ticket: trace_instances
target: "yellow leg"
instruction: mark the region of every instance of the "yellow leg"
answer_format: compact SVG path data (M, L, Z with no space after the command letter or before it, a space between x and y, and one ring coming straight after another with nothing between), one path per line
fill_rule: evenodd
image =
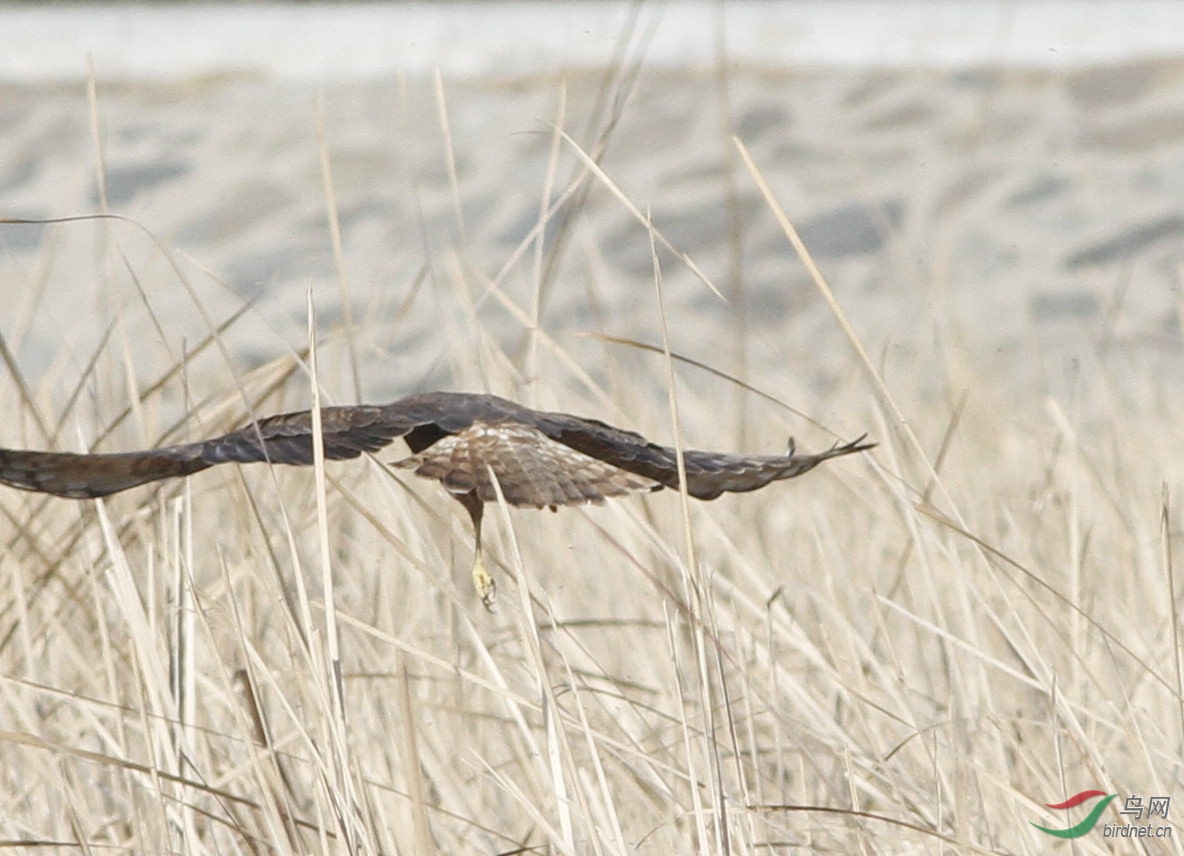
M482 560L482 552L479 543L475 551L475 558L472 573L473 586L487 610L492 611L494 602L496 598L496 582L486 569Z
M482 543L481 532L484 504L473 492L454 495L469 512L474 532L474 562L472 570L472 579L474 587L486 609L491 611L495 598L496 583L482 562Z

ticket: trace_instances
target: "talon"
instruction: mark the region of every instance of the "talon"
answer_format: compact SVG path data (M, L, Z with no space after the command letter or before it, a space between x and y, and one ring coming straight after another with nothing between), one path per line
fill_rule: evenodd
M479 554L472 569L472 580L476 593L480 596L482 603L488 611L493 611L493 605L496 599L496 582L486 569Z

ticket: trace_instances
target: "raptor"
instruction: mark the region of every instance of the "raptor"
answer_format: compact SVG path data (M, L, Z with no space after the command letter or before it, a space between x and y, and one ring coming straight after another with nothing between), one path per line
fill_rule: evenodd
M481 528L484 505L502 496L509 505L541 508L600 502L609 497L680 487L678 452L597 420L556 412L538 411L493 395L447 392L416 393L382 406L361 405L325 407L321 411L324 457L329 460L349 459L378 451L401 436L412 453L391 465L437 481L468 510L474 529L474 586L488 606L495 586L482 561ZM263 418L235 431L211 439L147 450L117 453L79 453L0 449L0 484L75 499L102 497L149 482L189 475L222 463L270 462L274 464L311 465L314 459L312 411L301 411ZM682 453L686 493L707 501L725 492L753 491L775 481L801 475L828 459L873 448L863 437L816 454L797 454L791 438L786 454L755 456L688 450Z

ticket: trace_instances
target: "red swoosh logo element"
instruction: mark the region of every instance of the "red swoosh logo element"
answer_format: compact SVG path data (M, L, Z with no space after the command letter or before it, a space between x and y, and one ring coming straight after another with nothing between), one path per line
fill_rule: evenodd
M1081 792L1058 804L1046 804L1047 808L1058 809L1066 809L1074 807L1092 798L1105 795L1105 791L1095 790L1087 790Z

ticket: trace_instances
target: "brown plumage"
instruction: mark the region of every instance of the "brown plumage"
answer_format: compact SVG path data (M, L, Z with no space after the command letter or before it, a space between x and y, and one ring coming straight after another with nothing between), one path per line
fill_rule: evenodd
M410 395L386 406L325 407L321 412L324 453L328 460L348 459L379 450L401 436L413 454L393 464L439 482L469 510L476 536L474 580L487 603L493 586L480 561L480 530L484 503L498 500L497 487L509 505L543 507L601 502L608 497L680 486L676 450L651 443L639 434L568 414L537 411L492 395L432 392ZM79 499L104 496L149 482L191 474L218 464L268 461L275 464L312 465L312 412L303 411L269 417L218 438L151 450L121 453L83 454L0 449L0 482L17 488ZM745 492L804 473L827 459L872 448L861 438L814 455L796 455L791 439L786 455L750 456L684 450L687 494L700 499L712 499L724 492Z

